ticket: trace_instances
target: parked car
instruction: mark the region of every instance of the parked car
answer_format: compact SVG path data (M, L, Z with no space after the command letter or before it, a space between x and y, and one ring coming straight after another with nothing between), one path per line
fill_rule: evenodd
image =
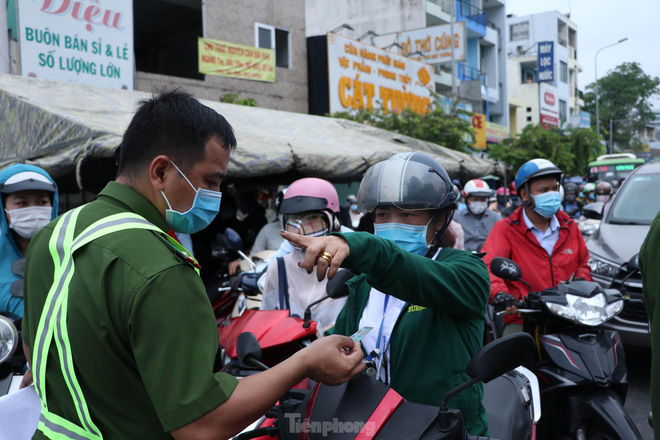
M622 281L630 297L637 300L643 300L641 276L638 272L629 274L626 264L639 250L649 230L651 223L660 209L660 163L649 163L636 168L628 177L610 202L605 205L598 202L586 206L583 212L586 217L598 219L602 218L600 226L587 243L587 247L590 253L590 263L593 278L604 287L620 288ZM625 346L650 347L650 339L646 309L642 301L629 301L619 315L602 326L619 331Z

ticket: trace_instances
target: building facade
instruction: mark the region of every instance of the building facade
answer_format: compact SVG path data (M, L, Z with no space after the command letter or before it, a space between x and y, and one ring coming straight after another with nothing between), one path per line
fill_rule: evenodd
M228 2L212 2L200 0L132 0L134 71L132 78L132 89L150 92L169 86L180 86L198 98L217 101L229 98L253 99L259 107L303 113L308 113L307 55L305 31L305 0L235 0ZM198 38L211 39L234 44L275 50L275 82L260 81L199 73ZM12 61L11 73L20 74L20 52L16 0L9 0L7 6L7 22L11 34L10 49ZM113 2L103 2L100 6L113 7ZM91 37L83 29L78 35Z
M340 0L329 2L318 0L306 0L307 37L311 37L325 34L343 24L348 24L352 29L345 28L340 31L342 35L361 40L398 53L406 53L405 42L399 39L398 33L443 25L450 25L452 13L455 19L454 29L465 29L465 59L455 61L456 76L453 81L451 62L434 63L436 91L446 97L452 97L452 85L456 88L457 94L461 102L470 104L472 112L485 114L488 121L508 127L509 110L506 75L506 51L503 45L506 40L506 25L505 0L413 0L404 2L392 0ZM419 43L412 42L408 49L411 58L422 49Z
M577 77L582 68L577 59L577 26L567 16L556 11L544 13L518 17L510 15L507 20L508 34L507 46L508 64L508 81L509 99L512 105L510 119L513 133L520 133L525 126L530 124L545 123L556 126L575 125L579 124L581 108L585 105L578 87ZM552 66L543 65L539 73L539 48L543 51L541 64L551 58ZM550 70L552 79L548 80Z

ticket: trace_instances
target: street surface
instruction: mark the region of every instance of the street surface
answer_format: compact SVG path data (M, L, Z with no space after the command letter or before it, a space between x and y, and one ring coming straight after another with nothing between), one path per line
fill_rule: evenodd
M629 386L628 394L625 405L626 410L632 418L645 440L653 440L653 431L648 424L647 419L650 408L650 397L649 393L650 385L651 360L650 351L636 350L626 350L626 361L628 370Z

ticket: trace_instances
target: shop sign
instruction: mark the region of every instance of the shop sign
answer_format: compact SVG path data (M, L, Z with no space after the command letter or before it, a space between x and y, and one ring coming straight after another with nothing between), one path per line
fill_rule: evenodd
M539 42L537 48L537 62L538 82L554 82L554 50L553 52L554 42L550 41L545 41L543 42Z
M508 131L507 127L502 125L487 121L486 124L486 138L487 142L498 143L508 137Z
M198 38L198 47L199 72L204 74L259 81L270 82L275 82L275 50L259 48L222 41Z
M549 84L544 82L539 83L539 89L540 119L541 125L546 128L559 126L558 100L557 97L557 89Z
M133 90L134 84L133 15L133 0L17 0L18 18L20 26L19 37L22 76L34 77L113 88Z
M377 108L380 103L385 111L400 112L407 108L421 114L429 113L434 87L434 73L431 66L373 46L332 33L327 33L329 79L330 113Z
M397 33L397 41L401 47L401 54L410 58L430 64L435 64L451 62L452 58L452 45L454 48L454 61L466 61L466 34L465 21L454 23L454 29L453 40L451 37L451 25L448 24Z
M487 135L487 125L486 116L483 114L474 113L472 117L472 122L473 130L475 138L473 146L474 148L483 149L487 147Z

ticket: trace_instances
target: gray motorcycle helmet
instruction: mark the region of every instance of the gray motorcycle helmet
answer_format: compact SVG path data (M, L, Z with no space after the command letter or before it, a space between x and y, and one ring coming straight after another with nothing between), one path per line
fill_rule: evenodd
M385 160L374 165L368 169L361 182L358 192L358 208L360 212L371 212L378 206L392 206L406 210L442 210L446 208L457 209L458 191L456 187L451 181L447 173L440 163L427 153L414 152L412 153L398 153Z

